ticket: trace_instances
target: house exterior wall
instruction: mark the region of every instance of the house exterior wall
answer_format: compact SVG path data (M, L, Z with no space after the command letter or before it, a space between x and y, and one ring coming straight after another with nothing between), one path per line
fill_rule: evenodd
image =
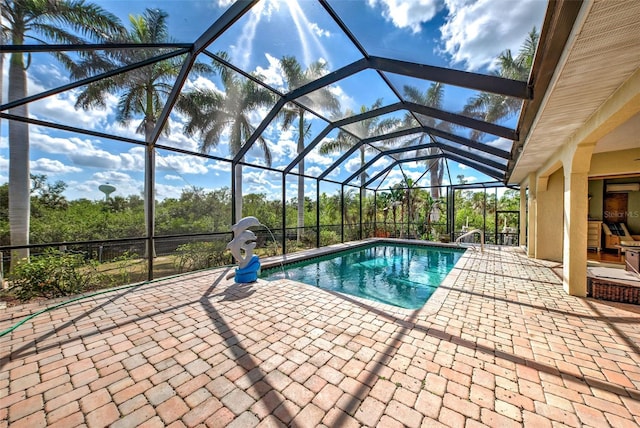
M549 176L546 187L538 186L536 201L538 209L536 227L536 235L535 258L543 259L553 261L562 262L563 254L563 212L564 180L563 169L561 168Z
M640 174L640 161L634 160L640 158L640 136L636 136L639 148L633 149L593 154L591 161L591 166L589 170L589 176L621 175L628 174Z
M563 266L563 288L571 295L586 296L586 251L587 218L597 208L591 208L588 201L589 177L640 173L640 163L634 159L640 159L640 143L638 148L592 154L598 141L640 112L640 70L638 70L574 133L565 141L558 141L556 152L550 155L545 164L527 178L521 185L528 185L531 191L532 175L536 177L537 188L535 198L530 197L534 210L529 210L528 216L529 224L535 224L535 241L529 240L528 255L537 258L561 262ZM635 201L630 209L636 210Z

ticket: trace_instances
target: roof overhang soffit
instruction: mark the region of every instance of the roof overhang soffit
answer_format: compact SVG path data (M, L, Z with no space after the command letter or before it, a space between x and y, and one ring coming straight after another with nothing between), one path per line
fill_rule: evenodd
M516 140L511 150L512 156L508 166L508 173L504 181L508 181L521 153L525 142L541 107L550 84L574 25L582 7L586 7L589 2L575 1L550 1L541 30L540 37L530 75L531 88L535 87L536 96L529 100L524 101L517 125L520 139Z

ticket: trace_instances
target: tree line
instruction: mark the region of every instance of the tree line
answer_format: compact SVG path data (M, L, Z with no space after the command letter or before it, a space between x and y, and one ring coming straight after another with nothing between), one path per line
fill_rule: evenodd
M373 236L382 230L388 236L405 237L409 234L421 239L438 239L439 235L446 233L446 197L434 199L428 189L418 188L411 178L406 178L387 191L380 191L374 197L373 192L367 192L362 201L363 208L361 220L359 194L354 188L346 190L342 202L340 194L321 193L318 201L305 196L302 202L304 223L309 230L337 227L344 222L347 226L358 227L362 219L365 236ZM32 175L31 204L32 208L31 237L33 244L94 241L145 236L144 213L144 201L142 195L116 196L97 201L86 199L67 200L63 194L67 186L63 181L50 182L45 175ZM179 197L156 201L156 232L158 236L189 234L228 233L231 225L231 193L228 187L207 191L197 187L188 187L183 189ZM486 214L487 233L500 229L504 224L494 225L495 210L519 210L519 193L508 189L499 199L491 190L485 197L483 191L467 191L455 193L455 224L450 227L459 232L465 225L474 228L483 228ZM250 193L243 196L245 210L277 233L282 227L282 201L260 193ZM0 186L0 245L10 245L8 207L8 182ZM291 198L283 205L286 212L286 228L296 229L299 211L297 198ZM340 241L335 228L334 235L327 234L324 238L332 243ZM300 245L315 245L315 235L307 230L309 242ZM517 218L513 215L507 219L510 227L517 227ZM320 218L316 219L316 204L320 203ZM302 236L306 229L298 229ZM340 211L344 205L344 218Z

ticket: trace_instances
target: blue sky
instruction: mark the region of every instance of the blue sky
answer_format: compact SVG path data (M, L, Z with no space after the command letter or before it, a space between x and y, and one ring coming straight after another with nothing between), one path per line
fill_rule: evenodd
M503 49L509 48L515 53L533 26L540 28L546 7L543 0L417 0L329 1L369 54L379 56L488 74L495 68L494 60ZM362 56L317 2L294 1L262 1L211 45L209 51L228 51L233 65L260 74L265 82L278 89L286 90L277 61L284 55L294 55L304 66L319 60L326 62L328 71L333 71L358 59ZM67 198L101 198L98 186L108 182L117 188L115 195L141 194L143 186L144 147L31 126L31 171L68 183ZM169 14L169 30L176 41L192 42L228 8L229 1L111 1L96 2L119 17L128 26L128 14L141 14L146 7L163 9ZM230 185L229 167L226 163L160 150L157 157L157 198L178 197L183 187L194 186L211 189ZM118 95L107 98L105 109L77 110L73 107L79 90L74 90L32 103L29 108L32 117L87 129L141 139L135 132L137 120L125 127L114 121ZM330 89L340 100L343 113L348 109L358 112L381 98L384 106L398 101L376 72L368 70L333 84ZM69 82L65 71L49 54L34 54L29 73L29 93L34 94ZM296 134L294 129L283 131L279 123L272 123L263 134L273 155L273 167L283 169L296 156ZM282 185L279 175L254 168L245 168L244 191L264 193L279 199ZM174 112L170 119L171 135L161 138L159 144L197 151L199 140L183 135L184 117ZM445 90L444 109L457 112L475 91L447 86ZM317 176L339 157L340 153L324 156L313 150L305 161L308 175ZM7 181L8 171L7 121L2 121L0 147L0 183ZM223 89L217 77L191 75L184 90L200 87ZM470 182L491 180L482 174L455 162L449 162L451 178L463 173ZM357 153L334 171L330 178L342 181L360 166ZM389 79L400 90L405 83L425 90L430 83L390 74ZM322 119L307 114L313 138L327 125ZM424 165L403 164L404 172L416 179L424 172ZM229 159L227 142L225 137L211 154ZM382 188L401 180L401 171L397 168L392 171ZM297 179L287 179L287 198L296 196ZM508 142L486 135L484 142L508 149ZM248 162L261 163L261 152L252 149L246 158ZM315 180L306 180L305 192L315 199ZM389 160L380 160L370 171L371 176L385 167ZM268 110L254 112L252 120L257 126ZM5 60L3 100L6 100L7 65ZM335 191L336 185L321 185L321 191ZM516 117L502 124L515 128ZM419 184L428 185L428 173ZM403 117L404 111L390 116ZM464 129L454 131L466 136ZM336 137L333 131L326 138Z

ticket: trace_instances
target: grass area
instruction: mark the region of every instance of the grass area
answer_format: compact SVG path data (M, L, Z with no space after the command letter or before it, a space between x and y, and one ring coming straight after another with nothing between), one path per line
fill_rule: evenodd
M71 268L85 276L92 276L91 285L81 288L79 292L83 293L147 281L148 275L148 262L145 258L134 255L125 255L119 259L110 262L96 263L89 263ZM228 265L234 263L230 254L226 249L203 247L204 244L195 244L172 254L155 257L153 263L153 278L158 279L183 273ZM5 279L3 286L0 290L0 306L13 306L17 304L48 300L43 297L33 297L27 301L21 301ZM281 254L282 248L271 245L254 250L255 254L261 257L266 257ZM307 242L287 241L288 253L310 248ZM38 284L46 283L48 278L43 278L41 273Z
M83 293L116 287L146 281L148 278L148 263L146 259L142 258L130 258L111 262L101 263L93 266L89 265L79 268L82 272L98 276L97 281L90 286L83 289ZM153 276L157 279L187 272L185 270L181 271L177 262L179 257L176 253L171 255L161 256L154 258ZM45 301L49 299L42 297L34 297L28 301L21 301L9 286L11 285L5 278L2 289L0 291L0 301L4 304L1 306L13 306L24 303Z

